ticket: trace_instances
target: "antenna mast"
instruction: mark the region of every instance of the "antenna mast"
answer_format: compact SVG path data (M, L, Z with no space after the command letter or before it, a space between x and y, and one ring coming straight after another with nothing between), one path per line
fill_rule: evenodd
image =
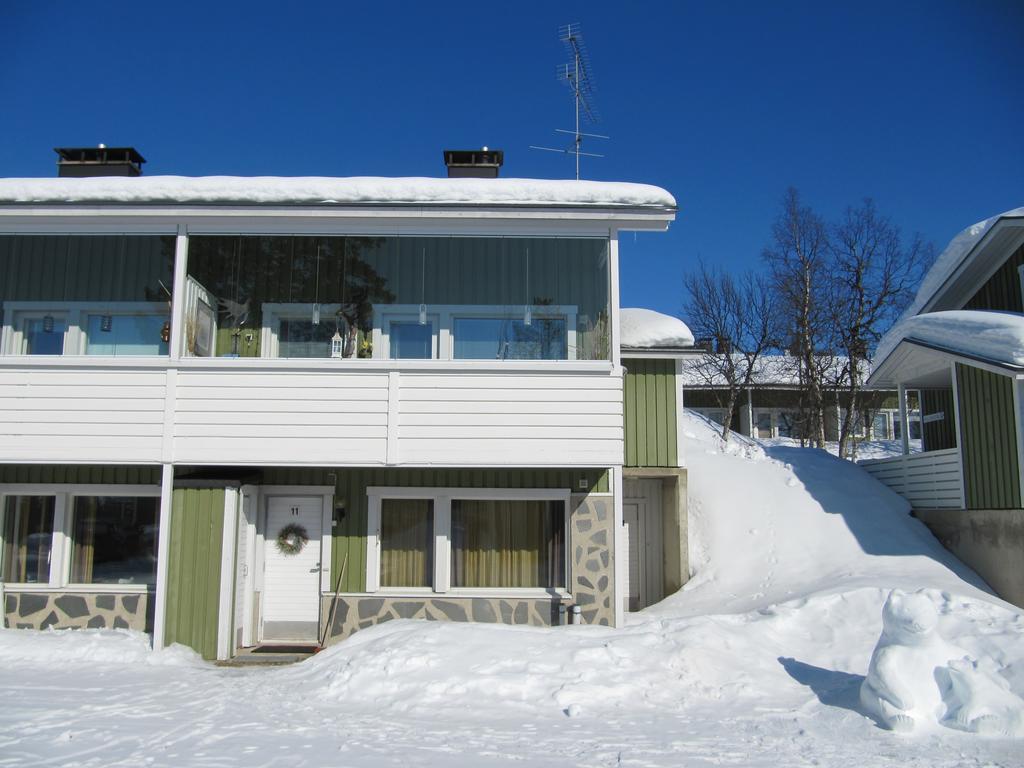
M574 23L559 28L559 38L563 43L570 58L568 62L558 66L557 76L559 80L566 83L573 92L575 123L575 130L555 129L557 133L569 134L573 136L573 143L569 149L561 149L531 145L532 149L556 152L575 155L576 180L580 180L580 156L604 157L604 155L581 151L584 137L610 139L606 135L581 132L581 117L592 124L599 122L599 117L593 105L593 94L594 88L590 71L589 55L583 40L580 24Z

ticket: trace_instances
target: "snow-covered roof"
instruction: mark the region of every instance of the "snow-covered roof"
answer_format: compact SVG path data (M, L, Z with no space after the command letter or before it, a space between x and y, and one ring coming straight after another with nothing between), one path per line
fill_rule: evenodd
M885 337L886 349L880 349L878 359L883 361L901 341L916 341L955 353L959 353L999 364L1024 368L1024 315L1008 312L972 310L954 310L928 313L905 319Z
M908 327L909 322L915 320L932 299L965 262L979 243L998 221L1008 218L1024 218L1024 206L994 216L966 228L955 237L938 257L935 263L925 276L914 300L894 325L881 339L876 350L874 358L878 363L883 363L900 342L912 334L914 328L923 327L920 324Z
M640 349L669 350L693 347L694 337L687 325L680 319L645 308L621 308L620 321L621 348Z
M757 360L754 367L753 385L763 387L800 387L799 371L800 367L797 358L787 355L766 355ZM703 356L684 359L681 378L683 386L692 388L726 386L726 380L709 366ZM848 364L847 357L837 356L828 361L829 367L827 378L837 379L841 370Z
M919 313L929 301L958 269L965 259L982 239L1000 219L1024 217L1024 206L997 215L971 225L954 237L937 259L922 281L914 301L903 314L903 318L911 317Z
M231 204L334 204L576 206L586 207L676 209L676 200L666 190L652 185L632 183L565 180L446 178L323 177L144 176L96 178L0 178L0 203L111 203L134 204L152 203Z

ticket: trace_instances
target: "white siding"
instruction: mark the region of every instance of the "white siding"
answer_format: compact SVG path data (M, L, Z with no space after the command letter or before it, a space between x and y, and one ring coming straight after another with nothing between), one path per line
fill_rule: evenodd
M84 370L67 367L51 368L0 368L0 461L23 462L91 462L160 463L166 390L166 372L159 369L130 369Z
M540 374L401 373L398 391L398 462L406 464L497 465L524 466L549 465L605 465L623 462L622 379L605 371Z
M860 466L881 482L908 500L914 509L963 509L963 479L959 448L949 449L859 462Z
M384 464L387 438L388 385L386 373L350 372L229 371L224 369L208 372L182 369L177 380L174 428L174 461L185 463L208 463L315 464Z
M623 462L622 378L606 367L535 371L432 367L403 370L391 365L361 370L271 367L257 367L243 360L237 369L213 360L210 366L119 363L116 367L79 368L64 359L59 366L0 367L0 462L97 462L359 466L408 465L493 466L609 466Z

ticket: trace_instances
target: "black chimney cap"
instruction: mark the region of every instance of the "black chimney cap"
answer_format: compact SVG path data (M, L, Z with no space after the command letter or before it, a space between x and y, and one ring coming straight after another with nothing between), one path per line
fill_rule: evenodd
M484 147L483 149L469 150L444 150L444 156L449 178L469 177L474 178L496 178L503 163L503 150L494 150Z
M142 172L141 165L146 161L134 147L108 147L101 145L97 147L65 147L53 149L58 155L58 177L127 176L139 176Z

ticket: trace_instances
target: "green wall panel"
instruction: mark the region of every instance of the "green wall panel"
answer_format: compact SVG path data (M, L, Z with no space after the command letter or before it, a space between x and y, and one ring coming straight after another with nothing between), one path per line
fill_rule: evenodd
M997 310L1017 312L1024 312L1024 299L1021 292L1021 280L1018 269L1024 264L1024 246L1018 248L964 306L965 309L980 310Z
M332 540L332 579L338 580L343 564L345 569L340 588L342 592L365 592L365 568L367 517L366 487L371 486L497 488L567 488L580 492L579 480L587 479L588 491L608 493L609 484L606 470L518 469L455 469L429 468L419 469L347 468L343 469L315 468L306 469L272 468L264 470L262 482L269 485L333 485L335 489L335 505L344 504L345 514L335 525Z
M955 413L952 388L947 389L928 389L920 390L923 417L942 413L943 419L923 423L923 451L933 451L947 449L956 447Z
M194 649L207 659L216 658L225 492L223 488L175 488L173 495L168 571L165 635L165 643L181 643Z
M157 485L161 484L161 467L155 466L68 465L38 465L0 464L0 482L5 483L59 484L64 483L87 484L124 484Z
M678 465L676 431L676 392L675 361L662 359L628 359L623 362L626 369L624 393L625 435L625 465L632 467L674 467Z
M957 364L957 377L967 509L1017 509L1021 507L1018 453L1013 395L1013 378L982 370L969 365Z

